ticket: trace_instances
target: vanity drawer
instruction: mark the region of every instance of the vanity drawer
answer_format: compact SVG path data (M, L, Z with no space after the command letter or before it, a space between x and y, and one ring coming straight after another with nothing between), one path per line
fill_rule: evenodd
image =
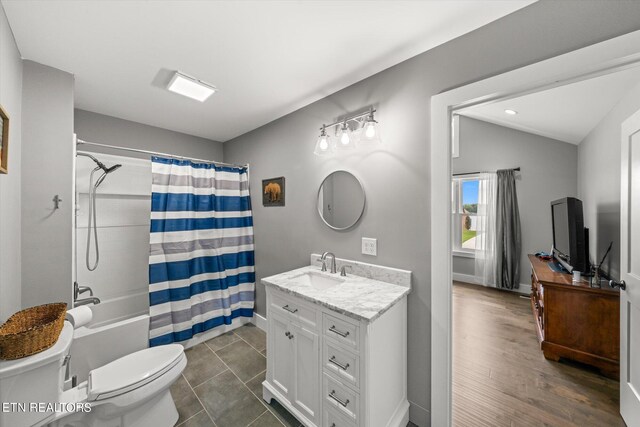
M312 308L297 300L297 298L285 297L282 293L275 291L271 291L271 309L280 314L285 316L289 319L295 321L302 322L315 329L317 324L317 310Z
M333 339L349 348L355 349L357 351L359 348L359 326L326 313L323 313L323 330L324 335Z
M329 414L332 410L335 412L341 414L347 419L356 424L358 423L359 413L359 394L342 384L325 373L323 376L323 398L325 411Z
M337 412L327 405L327 407L324 411L323 416L323 420L322 427L357 427L353 420L349 420L345 417Z
M344 349L328 340L324 340L323 349L323 357L322 361L325 372L329 373L347 385L351 386L357 390L359 388L360 360L359 355L354 354Z

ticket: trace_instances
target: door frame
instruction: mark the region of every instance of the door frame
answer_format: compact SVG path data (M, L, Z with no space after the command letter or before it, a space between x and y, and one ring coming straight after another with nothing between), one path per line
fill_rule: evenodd
M452 421L452 321L451 314L452 304L451 197L452 119L454 114L469 107L506 100L640 65L640 30L624 35L455 89L431 97L431 142L430 146L431 192L431 343L431 426L450 426Z

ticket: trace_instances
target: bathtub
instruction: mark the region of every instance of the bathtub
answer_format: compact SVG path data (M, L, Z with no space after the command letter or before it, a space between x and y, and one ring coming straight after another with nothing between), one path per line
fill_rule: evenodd
M74 332L74 337L71 347L70 374L76 376L78 383L87 380L90 371L131 353L148 348L149 317L148 313L127 314L116 301L111 300L95 306L90 306L94 314L92 321L87 325L77 328Z

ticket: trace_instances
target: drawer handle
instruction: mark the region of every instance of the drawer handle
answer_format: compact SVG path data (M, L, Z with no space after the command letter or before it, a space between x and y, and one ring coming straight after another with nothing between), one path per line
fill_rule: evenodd
M347 331L348 332L343 332L339 330L334 326L336 325L332 325L329 329L329 331L330 331L343 337L343 338L347 337L350 333Z
M329 394L328 396L338 403L342 406L346 408L350 401L347 398L346 401L344 401L339 398L335 395L335 390L332 390Z
M291 313L295 313L299 310L297 308L293 309L289 308L289 305L288 304L282 307L282 308L287 311Z
M336 427L336 426L335 422L333 422L330 427Z
M348 363L345 365L342 364L337 361L335 355L329 359L329 362L335 365L341 369L345 371L350 367L349 363Z
M289 338L289 339L293 339L294 338L293 334L288 331L286 333L285 331L285 336Z

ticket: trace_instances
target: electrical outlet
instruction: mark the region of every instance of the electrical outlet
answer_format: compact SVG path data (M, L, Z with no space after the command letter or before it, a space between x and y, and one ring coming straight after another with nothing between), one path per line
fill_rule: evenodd
M373 256L377 256L377 239L373 238L364 238L363 236L362 241L362 254Z

